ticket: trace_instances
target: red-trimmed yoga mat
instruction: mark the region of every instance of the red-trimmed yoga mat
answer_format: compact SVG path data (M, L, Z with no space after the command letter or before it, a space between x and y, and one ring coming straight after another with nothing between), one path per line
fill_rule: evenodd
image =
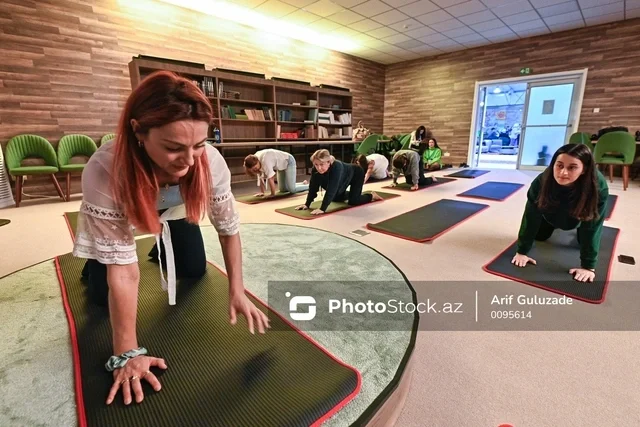
M612 216L616 206L618 198L618 196L616 195L609 194L605 216L605 220L609 220Z
M355 206L351 206L344 202L332 202L329 206L324 214L316 215L311 215L312 211L319 208L322 203L321 199L313 202L308 210L295 210L296 206L304 203L303 199L298 205L296 205L284 208L275 209L276 212L304 220L311 220L326 217L326 216L336 212L371 205L389 199L400 197L400 195L396 194L375 191L376 194L383 198L383 200L373 201L366 204ZM371 193L371 191L365 191L363 194Z
M177 305L168 305L167 294L161 289L158 265L146 259L155 239L151 237L137 240L140 274L137 328L139 345L146 346L151 355L164 358L168 365L167 371L156 371L163 388L157 394L143 381L145 400L140 404L124 405L121 392L109 407L105 401L113 380L111 374L104 369L104 363L112 353L111 332L107 310L92 304L87 297L86 285L80 281L85 260L66 254L55 259L71 335L79 426L165 426L200 425L216 426L265 425L318 426L357 395L361 386L361 377L358 371L338 360L322 347L253 295L246 293L257 307L268 314L272 327L266 334L250 334L244 317L238 315L238 324L231 327L228 317L228 280L220 270L209 264L204 277L194 282L178 281Z
M368 229L404 239L422 243L434 240L461 223L489 207L490 205L445 199L435 202L377 223L366 224Z
M444 176L456 178L472 178L470 179L476 178L490 172L490 171L485 170L473 169L463 169L461 170Z
M577 282L569 273L570 268L580 268L580 247L577 241L577 231L556 230L548 240L543 242L536 241L528 256L536 260L537 265L528 264L524 267L517 267L511 263L517 249L517 240L484 266L484 270L490 273L525 284L570 297L577 300L598 304L604 301L614 258L615 249L620 230L616 228L603 227L598 261L594 282Z
M490 200L503 201L514 194L524 186L524 184L492 181L488 181L478 186L457 195L457 196Z
M437 182L427 185L419 186L417 190L411 190L411 186L405 182L399 183L394 187L390 185L382 187L386 189L402 191L418 191L422 190L436 187L447 183L456 181L456 179L450 178L437 177Z

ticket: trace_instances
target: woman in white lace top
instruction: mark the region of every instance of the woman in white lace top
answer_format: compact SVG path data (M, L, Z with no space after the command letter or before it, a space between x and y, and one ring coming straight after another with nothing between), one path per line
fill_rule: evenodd
M269 319L245 296L242 273L242 252L239 231L239 218L230 186L230 172L222 155L206 142L213 115L212 106L202 92L192 82L168 72L157 72L144 79L130 95L120 119L117 138L103 145L89 160L82 177L83 196L73 252L75 256L88 259L83 272L93 304L108 305L113 336L113 355L105 366L114 375L114 383L107 398L107 404L111 403L121 387L125 404L131 403L133 394L137 403L143 400L141 381L144 377L157 392L161 387L157 378L148 370L153 366L166 369L165 360L146 356L147 349L138 346L136 324L139 272L134 229L156 235L156 244L149 256L160 265L162 287L168 292L169 304L175 304L176 278L199 279L206 271L206 258L202 236L198 223L206 214L218 233L229 281L229 310L231 323L235 325L237 314L246 315L251 334L255 327L263 334ZM163 265L167 271L167 279L163 273Z

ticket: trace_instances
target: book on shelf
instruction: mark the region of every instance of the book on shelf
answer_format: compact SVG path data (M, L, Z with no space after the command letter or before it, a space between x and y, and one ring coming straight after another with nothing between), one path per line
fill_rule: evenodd
M278 110L278 121L286 122L287 121L292 121L292 114L291 110Z
M192 80L193 83L208 97L216 97L215 90L215 85L213 77L204 76L202 81Z
M351 114L349 113L336 114L332 111L327 112L323 112L318 114L318 123L329 124L340 124L351 125Z

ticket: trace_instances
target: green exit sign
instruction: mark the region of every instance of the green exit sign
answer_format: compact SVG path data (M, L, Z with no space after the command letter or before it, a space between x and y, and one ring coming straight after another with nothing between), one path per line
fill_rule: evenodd
M532 73L533 71L532 69L527 67L528 68L521 68L520 70L520 74L523 75L527 75Z

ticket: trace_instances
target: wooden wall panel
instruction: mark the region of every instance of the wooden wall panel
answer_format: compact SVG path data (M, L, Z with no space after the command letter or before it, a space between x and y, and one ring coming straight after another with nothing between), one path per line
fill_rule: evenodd
M640 19L627 21L586 28L476 48L389 66L386 73L384 128L386 134L406 133L415 130L420 123L432 129L440 145L452 154L447 162L456 165L467 160L475 81L520 77L519 70L523 67L533 68L534 74L540 74L589 68L580 121L579 131L594 133L606 126L626 126L634 133L640 129L640 34ZM600 113L592 113L595 107L600 108Z
M285 41L254 30L191 11L151 0L3 0L0 4L0 123L0 144L3 148L12 136L24 133L36 133L48 139L55 146L64 134L83 133L98 141L104 135L115 131L120 112L131 90L128 63L137 54L171 58L205 64L207 69L216 68L236 69L310 82L314 85L322 83L350 88L353 94L353 121L361 120L375 132L381 132L383 126L384 80L385 66L373 62L294 41ZM46 180L43 184L36 178L27 181L25 192L52 194L53 188ZM72 190L80 191L77 178Z

